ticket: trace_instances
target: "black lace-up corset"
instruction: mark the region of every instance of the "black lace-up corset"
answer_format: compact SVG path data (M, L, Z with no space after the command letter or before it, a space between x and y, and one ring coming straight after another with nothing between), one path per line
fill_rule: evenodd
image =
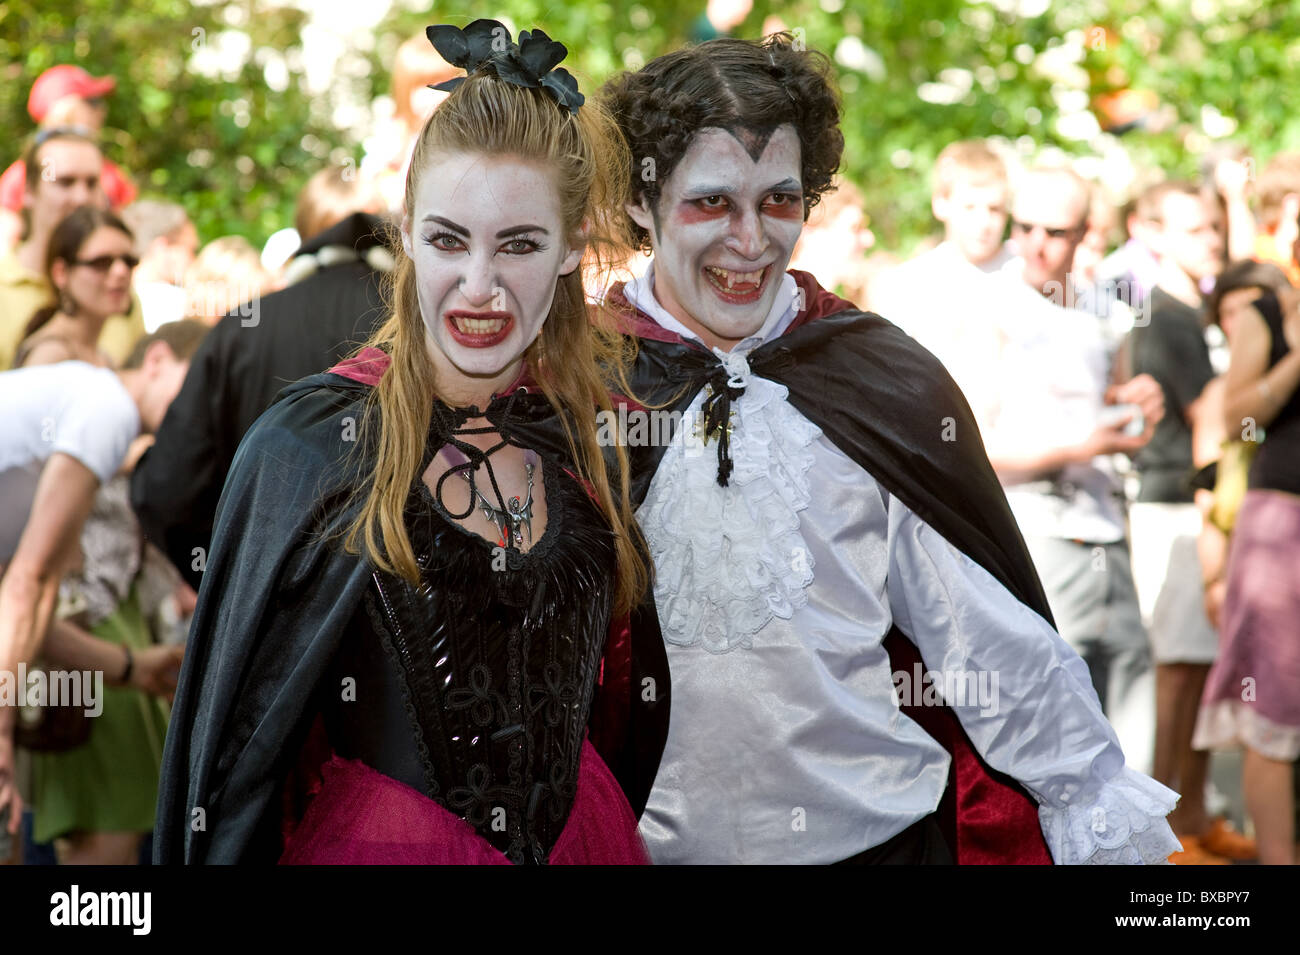
M326 711L334 748L425 793L467 821L516 864L545 862L566 820L575 795L579 760L608 626L615 562L612 533L582 487L549 458L542 457L548 516L546 532L527 553L501 548L451 521L422 481L417 483L407 510L407 523L423 580L418 588L393 575L375 572L361 612L333 667L333 688L350 675L355 681L355 702L335 699Z

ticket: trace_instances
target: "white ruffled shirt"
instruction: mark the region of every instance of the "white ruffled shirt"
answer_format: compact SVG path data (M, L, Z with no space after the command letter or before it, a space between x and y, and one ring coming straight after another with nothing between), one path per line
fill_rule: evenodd
M879 485L790 404L786 387L750 373L745 356L761 343L783 333L797 313L795 280L787 274L765 326L729 352L714 351L745 391L733 404L730 487L718 487L716 453L692 432L704 395L697 396L663 458L638 515L657 568L655 596L671 669L672 703L668 739L640 829L655 863L820 863L837 861L884 842L935 810L946 787L950 756L899 708L899 696L932 703L945 696L986 763L1018 780L1039 801L1041 830L1057 863L1157 863L1180 847L1164 819L1178 795L1125 765L1119 743L1104 717L1085 664L1045 621ZM882 642L894 622L912 638L935 681L930 687L920 674L892 673ZM626 298L662 326L689 339L699 340L654 300L653 268L625 287Z

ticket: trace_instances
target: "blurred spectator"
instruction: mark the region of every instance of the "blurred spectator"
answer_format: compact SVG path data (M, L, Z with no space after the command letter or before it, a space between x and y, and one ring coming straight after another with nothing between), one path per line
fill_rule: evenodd
M1087 230L1075 253L1069 278L1074 307L1094 315L1099 321L1108 357L1113 360L1123 341L1139 319L1135 309L1128 305L1121 289L1101 274L1101 266L1111 246L1111 238L1117 227L1118 214L1115 206L1103 188L1093 184L1089 208Z
M1300 152L1288 152L1275 155L1260 172L1256 186L1259 228L1252 257L1260 261L1276 264L1286 272L1289 282L1294 286L1300 285L1300 267L1296 258L1296 247L1300 239L1300 165Z
M1220 627L1220 613L1226 589L1225 576L1228 538L1247 485L1250 455L1241 453L1243 448L1257 449L1257 441L1243 441L1239 432L1227 432L1224 426L1226 378L1229 350L1224 346L1222 368L1215 364L1217 375L1202 392L1201 402L1206 407L1196 417L1193 428L1193 464L1204 469L1213 463L1207 486L1213 489L1208 499L1204 490L1197 490L1197 503L1205 517L1199 549L1207 615L1217 632ZM1274 264L1241 259L1230 264L1216 280L1215 290L1206 304L1206 312L1211 328L1217 328L1225 338L1231 338L1240 319L1261 295L1271 293L1283 301L1292 289L1283 271Z
M49 303L53 292L43 272L51 236L57 224L80 205L102 205L103 199L100 183L101 156L96 145L80 133L68 130L50 130L38 135L28 149L25 167L29 170L23 217L27 219L26 239L12 252L5 252L0 260L0 370L11 367L14 349L25 335L25 329L35 310Z
M34 311L24 330L25 336L15 352L13 365L40 364L73 359L107 367L114 363L97 345L104 324L111 315L123 313L130 300L132 270L136 265L133 236L118 216L93 206L83 206L73 211L55 229L48 244L44 271L50 287L55 291L55 301Z
M210 326L214 325L225 315L242 310L246 319L252 317L254 304L272 285L272 276L264 269L259 252L243 236L224 236L205 244L188 269L185 277L186 317L197 319Z
M63 64L46 69L35 81L29 95L27 110L40 129L67 127L77 128L90 139L97 141L107 114L107 108L103 98L115 88L116 82L112 77L93 77L79 66ZM26 180L25 159L18 159L0 177L0 249L8 249L20 237L19 213L23 206L24 185ZM101 179L104 192L112 208L120 209L135 199L136 189L116 164L104 158Z
M80 536L81 566L61 581L59 607L42 655L50 665L77 670L100 669L115 683L104 690L101 711L88 741L67 751L32 753L34 838L37 843L55 842L60 864L136 864L142 836L152 829L158 776L167 722L167 706L147 694L171 697L183 654L181 646L157 647L147 622L179 577L166 559L151 559L129 502L129 483L125 473L136 460L129 451L120 471L98 489ZM173 328L163 338L177 355L192 352L206 329L195 322ZM152 340L145 338L126 364L138 368ZM73 217L92 211L101 216L112 215L83 207ZM42 363L35 349L29 364ZM148 575L162 579L148 585Z
M986 368L995 344L991 330L995 325L996 291L988 285L988 276L1006 265L1012 256L1004 241L1010 186L1002 159L982 141L962 141L948 145L937 158L932 178L932 212L944 227L944 242L898 267L878 275L870 291L871 308L898 325L940 359L964 390L985 379L980 370ZM980 400L967 393L968 400Z
M865 275L867 267L865 256L874 244L874 238L863 210L863 196L859 189L847 180L837 178L834 190L825 194L810 215L793 253L789 268L815 273L823 287L834 291L853 302L867 301Z
M1076 249L1086 229L1090 190L1087 183L1067 168L1036 168L1024 173L1011 204L1014 234L1025 261L1022 281L1009 269L999 276L1000 354L979 372L989 382L974 391L992 399L974 406L991 462L1002 482L1044 586L1061 636L1077 650L1088 666L1102 705L1132 763L1141 766L1150 758L1153 711L1150 681L1150 653L1134 590L1118 485L1106 456L1135 453L1147 444L1163 411L1159 385L1145 374L1108 389L1110 370L1100 326L1091 314L1059 305ZM1139 433L1127 429L1137 419Z
M376 217L356 213L305 243L288 271L303 275L300 281L261 299L252 319L236 312L221 318L195 357L193 367L152 448L143 457L132 478L132 500L148 538L163 549L193 588L198 589L211 538L213 515L233 457L244 433L286 384L331 367L366 339L385 315L379 286L393 262L385 247L386 223Z
M1221 619L1221 648L1207 681L1193 741L1199 749L1244 745L1243 780L1247 809L1254 822L1261 864L1296 864L1294 764L1300 754L1300 646L1296 639L1296 621L1300 619L1300 317L1295 294L1288 287L1280 297L1270 287L1256 297L1251 288L1225 292L1219 307L1230 294L1237 313L1229 337L1231 355L1224 396L1224 426L1228 434L1256 443L1268 431L1250 467L1248 486L1232 530Z
M1071 273L1077 285L1092 286L1098 281L1100 264L1112 247L1112 236L1118 225L1118 216L1114 205L1101 187L1092 186L1086 230L1075 251L1071 269Z
M365 143L366 152L361 165L361 173L377 190L388 212L400 213L403 205L406 175L412 146L426 119L447 94L427 87L461 75L462 71L443 60L431 46L422 30L401 44L394 59L392 81L393 114Z
M1244 146L1237 144L1225 144L1209 151L1202 163L1202 179L1215 196L1220 220L1223 224L1225 258L1220 267L1228 260L1243 260L1253 257L1256 240L1256 222L1250 207L1251 180L1253 176L1253 162ZM1211 291L1203 286L1202 291Z
M102 206L104 202L100 183L101 155L95 143L80 133L64 129L48 129L37 134L24 157L27 174L24 211L27 221L26 239L12 252L0 256L0 368L10 368L13 354L35 309L47 304L54 294L43 272L49 242L56 225L80 205ZM143 317L138 301L132 295L130 311L109 317L100 333L99 346L120 364L143 332Z
M1165 410L1152 438L1134 459L1141 482L1137 500L1129 509L1135 583L1156 666L1156 736L1154 777L1183 795L1169 822L1185 848L1173 860L1183 864L1221 864L1228 857L1253 858L1254 846L1207 815L1205 801L1209 754L1192 749L1191 740L1202 689L1218 646L1217 635L1206 614L1198 547L1203 524L1191 483L1194 467L1192 429L1205 410L1202 394L1214 375L1203 330L1200 287L1220 271L1223 245L1218 204L1192 183L1164 182L1144 193L1143 203L1152 210L1150 240L1161 271L1148 300L1146 321L1134 328L1129 343L1132 372L1154 376L1163 391Z
M83 525L92 508L96 491L118 472L136 435L155 431L184 379L191 352L203 330L190 323L173 323L143 341L120 372L72 361L22 368L0 374L0 406L6 409L7 425L0 433L0 567L0 670L15 673L19 664L31 661L47 638L61 578L76 562ZM18 798L14 785L14 707L0 707L0 810ZM115 654L120 661L114 673L126 674L130 654Z
M1099 281L1114 290L1114 296L1136 312L1142 311L1147 296L1157 280L1159 267L1148 241L1149 225L1148 210L1136 200L1127 207L1123 217L1128 237L1122 246L1103 259L1097 270Z
M306 243L357 211L379 216L384 211L381 197L376 194L373 183L363 178L350 166L332 166L320 170L310 178L300 193L295 207L294 226L302 243Z
M134 234L139 263L133 278L133 287L142 304L144 324L147 332L151 333L166 322L179 320L185 317L186 299L184 285L186 272L194 259L199 245L197 230L182 207L175 203L145 198L135 202L122 211L122 217Z
M298 231L290 226L278 230L271 234L263 244L260 257L263 268L272 277L272 283L275 288L280 288L285 284L284 271L289 262L297 252L302 243Z

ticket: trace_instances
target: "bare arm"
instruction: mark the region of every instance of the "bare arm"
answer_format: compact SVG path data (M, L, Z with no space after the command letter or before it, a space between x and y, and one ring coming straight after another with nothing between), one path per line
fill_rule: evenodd
M1018 483L1045 477L1072 463L1084 463L1099 455L1121 453L1134 454L1147 444L1164 412L1163 391L1151 376L1142 373L1124 384L1110 388L1107 397L1108 403L1136 404L1142 409L1145 427L1143 433L1136 436L1125 434L1123 430L1131 417L1112 423L1099 425L1087 438L1075 444L1043 448L1027 449L1023 436L1004 435L994 429L986 441L990 460L1000 480L1006 483Z
M1217 630L1219 615L1226 589L1223 581L1227 552L1227 536L1209 520L1214 501L1213 492L1202 489L1195 491L1195 502L1202 516L1202 525L1197 544L1205 593L1204 600L1207 615ZM1225 376L1219 376L1209 382L1198 399L1189 409L1192 427L1193 465L1199 469L1218 459L1221 455L1225 438L1223 409L1226 390Z
M1211 380L1194 403L1188 409L1189 422L1192 428L1192 453L1194 467L1201 468L1220 458L1222 445L1227 436L1224 427L1224 410L1226 395L1226 377L1221 375Z
M0 670L15 672L19 663L29 661L39 649L51 619L61 576L77 551L81 529L91 509L99 480L83 463L66 454L55 452L46 463L39 479L29 518L0 586ZM12 726L13 711L9 708L0 708L0 732L7 732Z
M1238 318L1230 343L1231 359L1226 378L1224 409L1224 427L1229 435L1239 435L1252 423L1257 428L1266 428L1274 419L1281 408L1300 384L1300 350L1293 348L1272 369L1268 367L1271 344L1271 336L1267 323L1254 309L1248 309ZM1292 324L1296 319L1293 314L1286 320Z
M121 679L126 669L127 654L124 647L99 638L68 620L56 620L51 624L42 652L43 658L62 669L98 671L104 673L106 682L113 686L127 686L156 695L168 697L175 691L176 680L183 657L183 645L153 646L137 651L133 656L130 678L125 682Z
M1233 159L1224 159L1219 162L1214 171L1215 186L1223 200L1226 214L1227 242L1229 261L1253 258L1256 230L1256 224L1249 203L1250 167L1245 161Z
M1009 445L994 445L991 441L988 450L990 462L1001 481L1011 484L1034 480L1061 470L1069 464L1089 460L1094 456L1089 450L1089 445L1086 441L1077 444L1037 450L1018 449Z
M99 481L91 470L71 456L56 451L45 464L40 477L28 520L14 555L0 581L0 672L16 673L19 663L28 661L39 648L52 617L62 572L77 551L81 529L90 511ZM16 832L23 806L14 781L13 723L16 708L0 705L0 808L11 807L11 831Z

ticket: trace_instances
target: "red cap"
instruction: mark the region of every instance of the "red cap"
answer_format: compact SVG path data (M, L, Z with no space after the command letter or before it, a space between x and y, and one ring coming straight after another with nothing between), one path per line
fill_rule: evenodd
M32 85L28 102L28 112L36 122L41 123L55 102L67 96L76 96L86 100L104 96L116 87L116 79L108 76L95 78L79 66L65 64L52 67L43 72Z

